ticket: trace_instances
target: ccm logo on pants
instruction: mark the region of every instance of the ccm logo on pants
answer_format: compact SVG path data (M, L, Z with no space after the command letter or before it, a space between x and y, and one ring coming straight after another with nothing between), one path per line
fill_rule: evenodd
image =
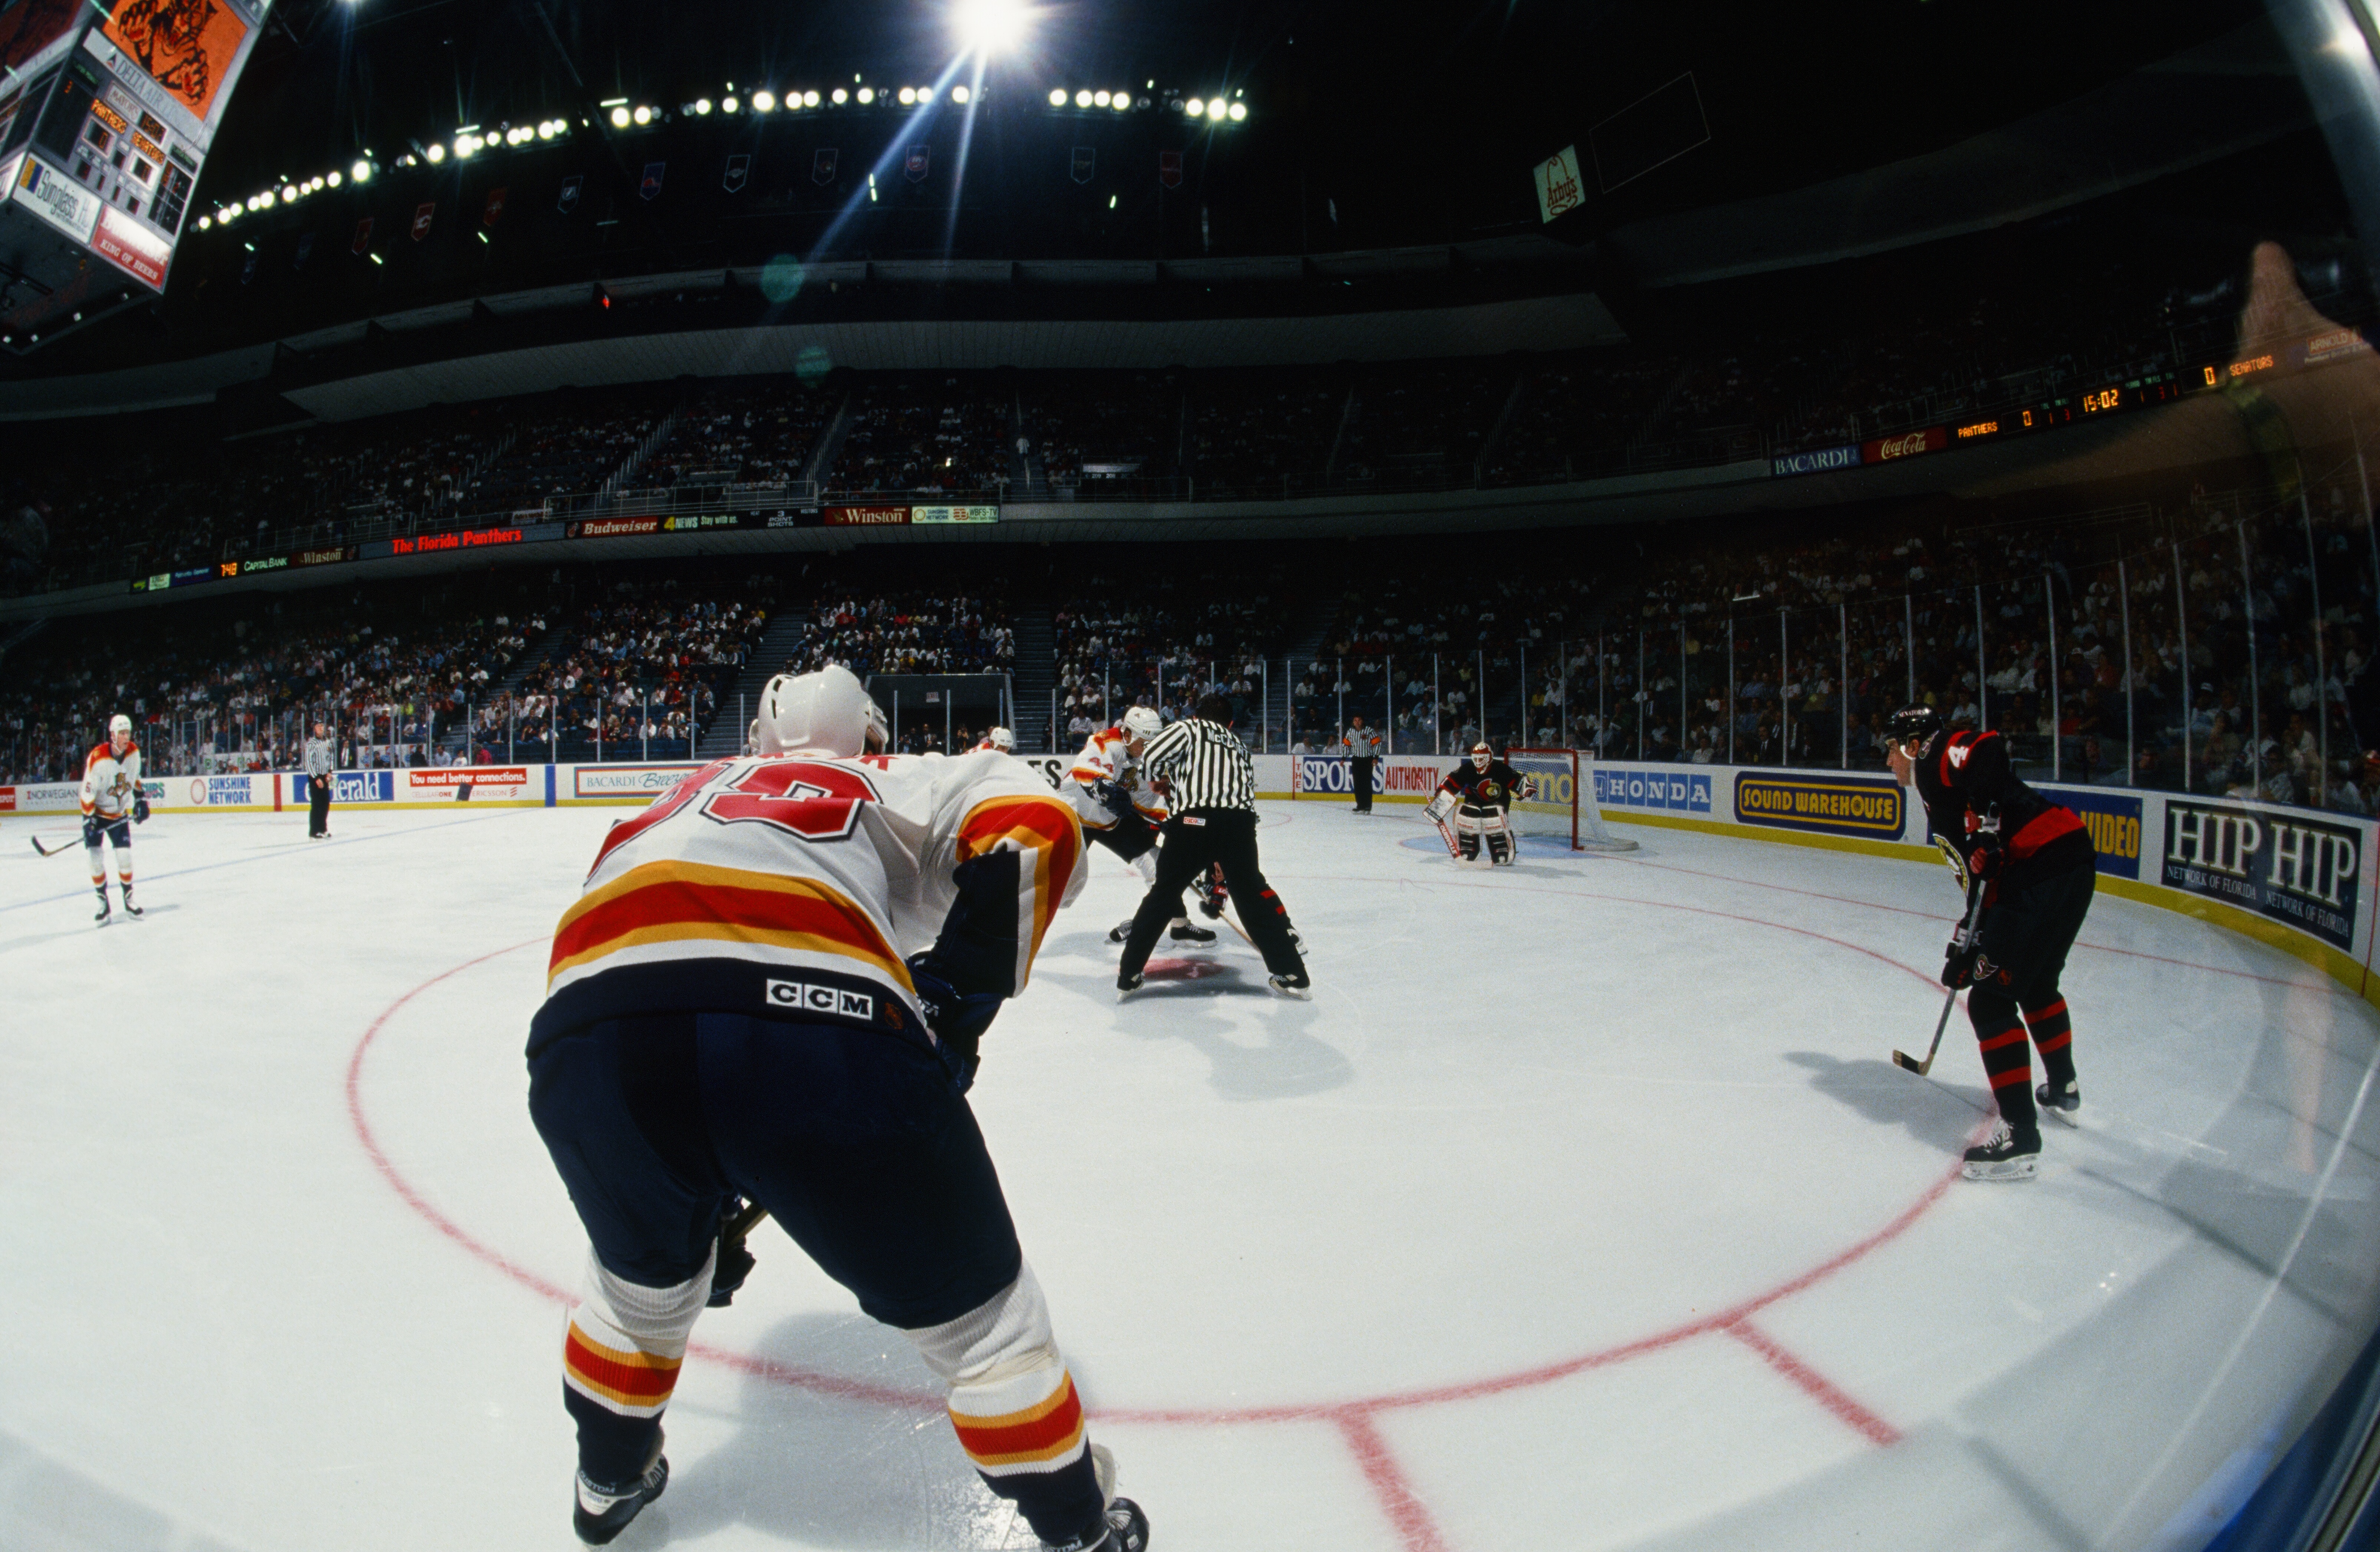
M875 999L866 994L830 986L811 986L801 983L773 979L766 982L765 998L771 1006L797 1009L872 1022L875 1014Z

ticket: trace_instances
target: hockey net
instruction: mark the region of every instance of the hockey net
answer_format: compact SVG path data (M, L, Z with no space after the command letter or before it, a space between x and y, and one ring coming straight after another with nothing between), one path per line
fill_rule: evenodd
M1565 839L1573 850L1625 852L1638 849L1636 842L1615 835L1603 820L1594 798L1590 758L1567 748L1511 748L1505 753L1506 761L1527 780L1526 791L1513 802L1510 815L1514 829L1524 834L1551 835Z

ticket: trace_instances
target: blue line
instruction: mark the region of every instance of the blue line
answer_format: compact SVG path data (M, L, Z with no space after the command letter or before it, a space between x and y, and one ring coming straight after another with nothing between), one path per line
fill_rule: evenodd
M454 819L383 835L359 836L328 843L334 847L388 840L453 826L509 817L509 810ZM166 872L142 875L137 881L144 885L158 880L237 866L276 860L292 854L285 852L274 852L252 857L237 858ZM82 895L78 891L0 906L0 913L38 905L79 899Z

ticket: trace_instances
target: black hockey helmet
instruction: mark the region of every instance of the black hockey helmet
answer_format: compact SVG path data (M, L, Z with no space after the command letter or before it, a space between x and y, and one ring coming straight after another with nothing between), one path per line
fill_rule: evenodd
M1943 731L1944 721L1938 709L1921 704L1912 704L1894 712L1888 722L1888 739L1896 746L1913 743L1925 745Z

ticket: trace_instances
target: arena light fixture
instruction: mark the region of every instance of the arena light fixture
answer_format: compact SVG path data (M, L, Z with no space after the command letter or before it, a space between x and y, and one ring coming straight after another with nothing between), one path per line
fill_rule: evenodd
M1111 103L1111 93L1103 89L1091 94L1091 103L1099 107L1105 108Z
M1233 102L1230 106L1227 116L1233 122L1244 121L1247 115L1247 108L1244 103Z
M970 102L972 93L969 87L963 82L953 86L951 94L952 100L955 104L964 105Z
M772 92L763 90L754 93L751 99L751 106L755 112L764 114L772 112L776 105L776 100ZM798 101L797 96L788 98L789 105Z
M283 203L287 204L294 203L298 197L297 189L288 186L284 186L279 192Z
M640 126L650 123L653 116L653 111L649 105L638 105L634 111L632 116L635 123Z
M434 164L443 162L446 154L443 143L432 142L423 153L428 161Z
M1063 89L1053 89L1049 95L1049 104L1053 107L1062 107L1066 103L1067 95Z
M899 89L898 99L901 104L905 106L915 105L917 96L916 88L908 86L904 86Z
M871 87L862 86L856 93L856 101L863 105L871 104L875 99L876 95L875 90Z
M920 105L930 104L936 96L935 88L929 85L917 89L917 102Z
M1189 116L1196 118L1203 115L1206 110L1206 105L1202 99L1193 98L1185 101L1183 105L1183 111Z
M338 171L334 170L327 175L325 180L330 188L335 188L341 186L343 182L343 176Z
M212 223L210 217L206 215L201 215L196 224L200 232L211 229Z
M723 114L732 115L736 114L739 110L739 102L736 97L730 95L722 98L720 104L721 110Z
M538 139L550 140L559 133L560 127L556 122L549 120L540 124L537 128Z
M832 102L835 104L840 105L845 103L849 101L849 93L847 90L838 86L831 93Z
M613 106L610 114L610 120L614 127L625 127L630 122L631 116L628 109L624 106Z
M1094 100L1092 92L1087 89L1076 91L1074 99L1075 105L1078 108L1087 108L1091 106Z
M1110 104L1115 111L1122 112L1128 111L1132 105L1132 96L1128 91L1112 93Z
M1031 12L1023 0L954 0L949 10L949 21L963 50L994 55L1013 49L1022 42L1031 25Z
M820 103L820 93L815 89L802 92L802 102L804 106L813 108L819 106ZM842 101L842 92L838 90L834 97L837 102Z
M700 116L707 116L712 110L713 104L708 97L697 99L692 105L692 110L695 115Z

